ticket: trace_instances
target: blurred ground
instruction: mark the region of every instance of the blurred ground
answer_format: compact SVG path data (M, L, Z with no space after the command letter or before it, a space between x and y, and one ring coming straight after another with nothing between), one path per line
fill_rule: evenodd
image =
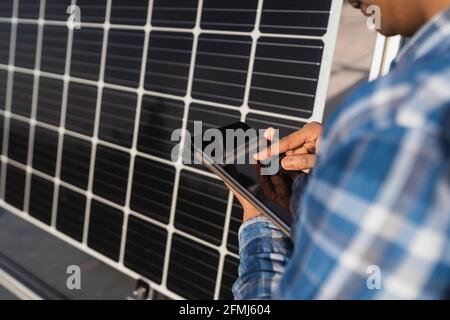
M0 253L6 255L43 280L45 284L55 287L67 297L73 299L102 299L106 298L119 299L130 293L134 284L132 280L89 256L19 219L0 212ZM366 27L366 20L359 11L347 5L344 7L329 87L326 114L332 113L345 95L356 85L367 80L369 74L375 40L375 33L370 31ZM82 273L86 275L82 292L70 292L64 288L67 275L64 270L68 264L78 264L82 269ZM0 299L11 299L15 297L0 286Z

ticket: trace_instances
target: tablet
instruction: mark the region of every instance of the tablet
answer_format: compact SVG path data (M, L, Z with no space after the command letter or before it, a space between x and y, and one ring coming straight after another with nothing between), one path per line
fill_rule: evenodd
M263 214L279 227L286 235L291 236L291 227L294 219L290 209L290 201L292 189L292 184L298 173L288 172L283 170L280 163L281 157L274 158L269 161L262 163L253 159L253 154L268 146L268 142L260 132L256 136L248 137L245 139L235 139L234 147L231 152L234 156L234 161L229 161L230 156L230 148L226 149L227 142L225 140L227 129L246 131L251 129L247 124L240 122L224 127L218 129L223 135L224 139L221 145L223 149L222 154L218 157L206 151L211 142L204 142L195 144L192 140L194 157L201 160L203 165L222 179L230 188L248 201ZM266 175L269 171L270 175Z

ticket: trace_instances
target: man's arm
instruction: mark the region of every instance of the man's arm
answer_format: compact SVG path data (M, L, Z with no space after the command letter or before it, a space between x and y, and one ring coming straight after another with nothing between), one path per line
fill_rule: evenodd
M234 298L239 300L246 299L271 299L278 285L285 268L288 262L292 247L291 240L282 233L271 221L264 217L260 216L249 220L242 225L239 232L240 261L239 270L239 277L233 287Z
M374 130L369 133L360 133L341 142L318 163L315 174L309 183L302 206L302 215L297 227L294 250L291 256L288 241L269 224L255 220L241 228L241 256L240 277L234 288L235 297L246 299L278 298L291 299L443 298L448 284L449 265L448 240L450 229L450 191L448 177L448 159L444 159L438 135L424 130L395 127L387 130Z

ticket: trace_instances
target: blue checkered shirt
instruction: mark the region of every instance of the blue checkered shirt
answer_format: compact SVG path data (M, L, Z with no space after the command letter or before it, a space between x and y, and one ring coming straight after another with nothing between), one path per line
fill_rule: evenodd
M285 236L266 218L255 218L242 225L239 233L240 249L239 277L233 286L235 299L441 299L450 297L450 31L450 8L424 27L407 45L396 60L390 73L376 81L364 85L354 92L326 125L316 165L304 192L294 183L292 208L298 217L291 239Z

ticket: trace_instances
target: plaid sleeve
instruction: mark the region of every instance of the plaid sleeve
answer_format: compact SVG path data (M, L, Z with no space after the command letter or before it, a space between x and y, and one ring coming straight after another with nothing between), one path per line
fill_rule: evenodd
M283 234L271 221L264 217L257 217L248 221L241 226L239 233L240 258L239 273L239 277L233 287L233 292L235 299L239 300L258 299L271 299L278 285L287 263L288 263L292 245L290 239Z
M441 129L408 128L392 125L382 129L372 129L368 132L350 133L329 152L316 168L316 174L310 182L302 204L302 213L295 240L295 249L286 268L279 286L279 297L286 299L440 299L448 297L450 281L450 253L449 236L450 232L449 141L444 141Z

